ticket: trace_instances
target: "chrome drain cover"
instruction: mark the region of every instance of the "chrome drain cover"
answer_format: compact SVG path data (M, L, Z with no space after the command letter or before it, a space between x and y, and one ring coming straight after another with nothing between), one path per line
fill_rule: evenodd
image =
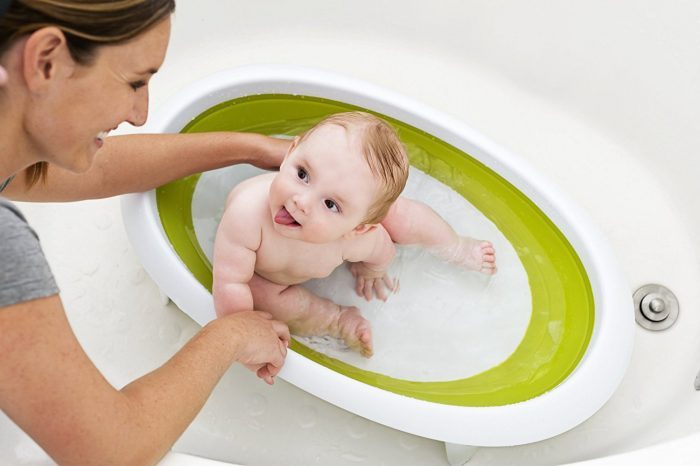
M679 310L679 304L677 299L673 293L667 288L661 285L655 284L649 284L641 287L635 291L633 297L635 309L635 317L638 324L649 330L658 331L666 329L673 325L678 318Z

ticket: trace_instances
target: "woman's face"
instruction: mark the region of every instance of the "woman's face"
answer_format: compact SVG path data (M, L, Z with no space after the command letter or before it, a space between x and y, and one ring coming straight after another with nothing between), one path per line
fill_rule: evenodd
M89 168L107 133L125 121L139 127L145 123L148 111L148 82L163 62L170 33L170 19L167 18L136 38L124 44L98 48L93 62L86 66L76 65L62 77L60 71L53 87L33 99L25 124L31 140L43 160L74 172L83 172Z

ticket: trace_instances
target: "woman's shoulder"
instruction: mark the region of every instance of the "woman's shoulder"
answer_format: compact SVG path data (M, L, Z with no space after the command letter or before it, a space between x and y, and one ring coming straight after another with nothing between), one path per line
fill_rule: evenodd
M35 231L30 227L25 218L15 205L0 198L0 307L55 294L59 291L47 262Z
M36 235L29 226L24 216L18 208L14 204L7 200L0 197L0 238L19 228L31 232L36 238Z

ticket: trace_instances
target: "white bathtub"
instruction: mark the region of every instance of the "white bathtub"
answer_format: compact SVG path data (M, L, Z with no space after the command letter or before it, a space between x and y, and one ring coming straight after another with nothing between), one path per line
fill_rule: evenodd
M699 5L690 3L664 4L648 1L539 2L444 1L426 8L415 2L356 2L331 5L321 0L271 3L180 0L167 62L152 84L152 105L155 110L185 85L219 70L246 64L276 63L312 66L355 77L398 91L463 121L524 158L592 217L612 244L632 288L653 282L666 284L679 298L682 313L674 327L659 334L637 328L632 362L618 390L601 410L577 428L552 439L518 447L481 449L471 461L476 465L525 465L558 464L613 455L698 432L700 397L692 385L700 364L700 315L692 309L699 301L700 212L691 201L700 197L699 166L694 154L700 138L695 128L700 106L700 63L697 59ZM163 306L157 288L142 271L122 228L117 199L56 206L22 206L37 229L61 287L72 325L96 364L114 384L121 385L161 363L196 330L196 325L171 305ZM325 403L286 383L265 388L241 369L228 372L201 414L176 445L175 450L243 464L445 464L441 444L380 426ZM44 457L30 441L3 419L0 423L0 463L40 465ZM624 458L610 458L604 464L628 464Z

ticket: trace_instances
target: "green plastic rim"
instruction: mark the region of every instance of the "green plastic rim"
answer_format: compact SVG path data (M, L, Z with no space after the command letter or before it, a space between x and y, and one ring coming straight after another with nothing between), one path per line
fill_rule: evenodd
M555 224L528 198L509 182L471 156L417 128L370 110L335 101L313 97L276 94L267 94L239 98L219 104L202 113L183 129L184 133L215 131L248 131L271 135L297 135L329 114L354 110L370 111L393 124L407 147L411 164L461 194L495 224L514 247L527 273L532 299L532 312L529 325L519 346L505 361L481 373L460 380L429 382L403 380L360 369L312 350L295 340L290 347L298 353L330 369L362 382L388 391L422 400L457 406L498 406L522 402L536 397L556 387L577 367L587 349L593 330L595 309L592 290L587 274L576 252ZM166 235L181 259L198 281L211 291L212 266L200 247L194 231L191 208L192 198L200 175L194 175L157 188L156 196L158 209Z

